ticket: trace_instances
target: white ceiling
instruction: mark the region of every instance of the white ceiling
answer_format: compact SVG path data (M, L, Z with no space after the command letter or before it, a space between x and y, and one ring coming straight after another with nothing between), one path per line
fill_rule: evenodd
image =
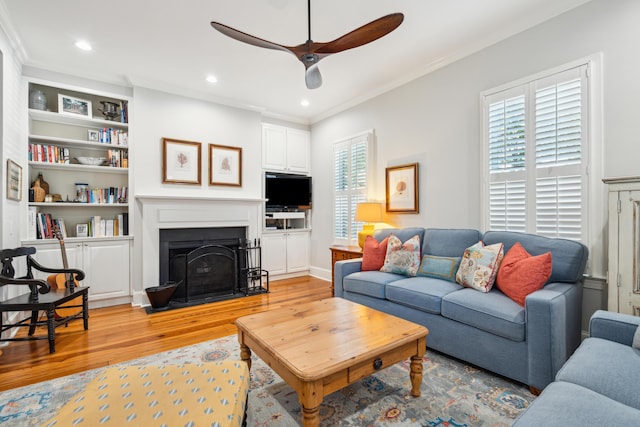
M0 22L13 40L26 65L118 84L142 86L261 111L268 116L309 123L381 93L586 2L580 0L312 0L312 40L319 42L329 41L388 13L401 12L406 16L403 24L392 33L367 45L330 56L319 63L324 83L320 89L308 90L304 83L304 66L293 55L243 44L218 33L209 24L214 20L255 36L280 44L297 45L307 41L307 2L303 0L111 0L104 2L81 0L0 0ZM80 38L93 44L92 52L81 51L73 45ZM204 80L209 73L215 75L219 83L211 84ZM311 102L307 108L300 105L302 98Z

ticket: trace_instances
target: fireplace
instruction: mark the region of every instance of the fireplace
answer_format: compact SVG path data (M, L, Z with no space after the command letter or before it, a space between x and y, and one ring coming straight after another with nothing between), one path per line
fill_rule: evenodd
M241 291L246 288L246 257L242 256L243 249L246 245L246 227L209 227L205 228L186 228L160 229L159 260L161 284L171 281L179 284L172 298L173 301L187 303L224 299L241 295Z

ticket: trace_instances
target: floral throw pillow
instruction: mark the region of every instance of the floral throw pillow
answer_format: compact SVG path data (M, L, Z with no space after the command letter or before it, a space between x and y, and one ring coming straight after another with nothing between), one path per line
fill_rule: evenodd
M384 264L379 271L406 275L415 277L420 264L420 239L418 234L402 243L397 236L390 234L387 246L387 250Z
M465 250L458 270L456 274L456 282L466 287L469 287L484 292L489 292L494 284L498 269L504 255L502 242L487 246L484 246L483 241L479 242Z

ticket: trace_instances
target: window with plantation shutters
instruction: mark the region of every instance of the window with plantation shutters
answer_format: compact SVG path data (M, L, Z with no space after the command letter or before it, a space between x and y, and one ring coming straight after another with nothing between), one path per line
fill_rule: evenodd
M336 244L354 245L357 241L357 234L362 225L354 220L356 204L367 200L367 193L370 187L368 169L370 161L372 133L367 133L334 144L334 240Z
M588 99L587 64L495 92L489 91L483 97L483 111L485 151L484 159L486 207L484 224L487 229L526 232L552 237L561 237L584 242L586 236L587 188L587 149L586 132L588 121Z

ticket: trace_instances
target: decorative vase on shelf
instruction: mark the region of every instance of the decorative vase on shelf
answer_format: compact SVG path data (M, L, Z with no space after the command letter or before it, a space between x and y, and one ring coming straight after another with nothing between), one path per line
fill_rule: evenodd
M32 183L32 187L35 187L37 182L38 186L38 187L42 188L45 192L45 195L50 193L49 192L49 184L45 181L41 172L40 172L37 177L35 181Z
M32 187L34 197L33 198L34 202L43 202L45 199L45 194L46 196L45 190L41 187L40 182L37 178Z
M39 110L46 111L47 107L47 98L45 94L40 90L33 90L30 95L30 108Z

